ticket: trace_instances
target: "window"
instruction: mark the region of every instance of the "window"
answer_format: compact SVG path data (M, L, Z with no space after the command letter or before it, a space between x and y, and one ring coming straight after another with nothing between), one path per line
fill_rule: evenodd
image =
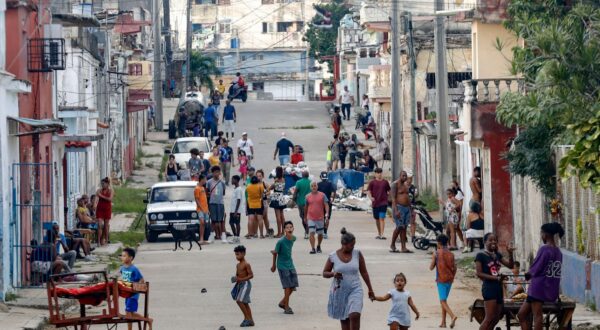
M134 76L141 76L142 74L142 64L138 63L136 64L129 64L129 75Z
M224 64L224 58L221 56L217 56L215 60L216 66L218 67L222 67L226 66Z
M263 33L267 33L276 32L274 23L263 22L262 25L262 31Z
M277 22L277 32L301 32L304 26L304 22L300 21L296 21L298 22Z
M254 55L254 60L262 61L264 58L262 54L258 54Z
M255 91L263 91L264 89L264 82L253 82L252 85L252 90Z
M472 80L472 72L448 72L448 88L459 88L460 83L465 80ZM432 89L436 88L435 79L435 73L427 73L426 78L427 89Z
M219 33L231 33L231 24L228 20L228 22L220 22L219 25Z
M218 0L195 0L195 4L199 5L204 4L216 4L216 1Z
M192 31L193 33L202 32L202 24L194 23L192 23Z

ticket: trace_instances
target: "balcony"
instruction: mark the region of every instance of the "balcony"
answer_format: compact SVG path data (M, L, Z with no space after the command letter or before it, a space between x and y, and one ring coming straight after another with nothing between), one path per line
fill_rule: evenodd
M464 89L464 102L477 103L499 102L502 95L509 91L523 93L525 90L524 81L521 79L508 79L489 79L467 80L463 81Z
M375 102L390 102L391 96L391 65L371 65L369 68L370 72L369 83L369 88L368 92L369 98Z
M50 9L55 23L58 23L66 27L100 27L100 22L93 15L95 6L94 2L84 2L64 0L65 1L50 1Z
M391 9L390 10L391 3L378 3L374 2L372 3L366 3L361 7L360 12L360 25L371 31L387 32L391 31L390 17Z

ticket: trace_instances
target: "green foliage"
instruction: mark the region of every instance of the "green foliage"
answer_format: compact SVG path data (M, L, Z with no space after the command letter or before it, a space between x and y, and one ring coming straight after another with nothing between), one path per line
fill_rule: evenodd
M309 56L318 60L322 56L336 55L337 51L336 49L338 32L340 21L344 16L350 12L346 6L344 0L333 0L331 3L318 5L331 13L332 27L324 29L315 27L310 25L303 39L310 44ZM318 15L313 18L312 23L318 22L320 19ZM329 66L331 70L333 66Z
M143 201L146 197L146 189L134 188L123 186L121 187L117 187L114 189L113 210L114 213L136 213L136 214L144 212L145 208ZM112 238L112 232L111 235Z
M216 67L215 59L211 57L203 55L198 51L192 51L190 55L191 68L190 75L190 86L195 82L199 83L200 86L205 86L210 90L214 90L214 83L211 77L214 76L219 76L221 73L217 66Z
M162 158L160 168L158 175L159 180L161 181L165 178L163 178L166 167L166 165L168 161L168 156L166 155L165 154Z
M425 189L425 190L419 193L418 199L425 204L425 209L429 212L435 211L439 211L439 203L437 195L436 195L429 189Z
M560 175L564 177L577 175L582 186L592 188L596 193L600 193L600 130L597 126L600 121L600 58L600 7L597 2L579 1L574 6L570 0L514 0L509 3L508 11L510 19L504 25L524 41L525 48L513 47L512 71L524 79L527 94L509 93L503 96L497 110L497 119L507 126L520 126L526 136L520 139L521 145L508 153L511 170L520 169L520 174L534 178L544 191L553 195L546 183L552 178L541 178L540 175L550 175L549 166L553 163L551 149L553 145L574 143L575 147L559 163ZM546 159L537 159L527 167L523 162L527 152Z

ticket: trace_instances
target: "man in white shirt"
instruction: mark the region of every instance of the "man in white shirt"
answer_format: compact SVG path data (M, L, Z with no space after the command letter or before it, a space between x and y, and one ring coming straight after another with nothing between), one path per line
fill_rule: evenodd
M250 166L252 158L254 153L253 142L248 138L248 134L247 132L243 132L242 134L242 138L237 142L237 153L239 154L239 150L243 150L248 158L248 166Z
M341 107L344 121L345 120L350 120L350 115L351 107L354 103L354 99L353 95L349 92L348 86L344 86L344 90L341 94L339 98L339 102L341 103Z

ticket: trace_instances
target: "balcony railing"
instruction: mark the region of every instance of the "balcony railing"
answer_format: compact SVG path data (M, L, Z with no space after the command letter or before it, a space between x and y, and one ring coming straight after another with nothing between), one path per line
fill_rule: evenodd
M499 102L502 95L507 92L515 92L522 93L525 91L523 79L511 78L503 78L499 79L490 79L468 80L462 81L465 88L465 102Z
M364 4L360 10L360 24L363 25L370 23L374 23L389 22L390 15L391 11L390 4L392 2L382 3L378 3L376 1Z
M369 83L369 88L368 93L370 98L374 99L381 98L391 98L391 65L373 65L369 67L370 72Z

